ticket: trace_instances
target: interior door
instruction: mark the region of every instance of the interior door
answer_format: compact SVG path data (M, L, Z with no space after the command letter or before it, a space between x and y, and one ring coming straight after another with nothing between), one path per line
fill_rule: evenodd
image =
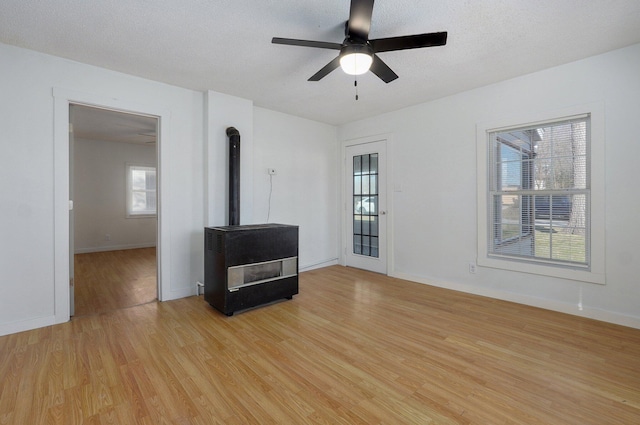
M349 146L345 147L346 219L346 265L385 274L387 273L387 246L386 173L386 140Z

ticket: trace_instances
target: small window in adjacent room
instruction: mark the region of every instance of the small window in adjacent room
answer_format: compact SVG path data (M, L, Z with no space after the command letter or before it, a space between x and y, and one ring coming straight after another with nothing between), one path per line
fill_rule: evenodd
M572 115L561 115L557 118L536 119L527 124L509 126L500 121L494 126L478 126L478 264L483 266L605 284L604 262L604 135L601 108L595 107L589 112Z
M156 216L156 196L156 168L149 166L133 165L127 164L127 217L133 217Z

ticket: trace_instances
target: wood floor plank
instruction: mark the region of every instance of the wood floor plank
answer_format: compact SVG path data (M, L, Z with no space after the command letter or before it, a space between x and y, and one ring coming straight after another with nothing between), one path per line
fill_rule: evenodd
M0 424L458 424L640 424L640 330L418 284L349 268L335 266L303 273L300 277L300 293L291 299L226 317L209 306L201 296L167 302L146 304L72 319L70 323L0 337Z
M151 248L132 249L78 254L74 254L74 295L75 315L80 316L97 314L112 310L143 304L157 299L157 285L156 248Z

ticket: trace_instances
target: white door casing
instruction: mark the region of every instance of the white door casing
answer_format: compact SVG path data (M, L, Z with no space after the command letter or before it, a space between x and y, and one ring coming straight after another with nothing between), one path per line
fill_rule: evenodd
M170 111L151 105L143 105L133 102L59 88L53 88L54 106L54 227L54 323L63 323L69 320L71 311L70 280L71 276L70 263L72 259L70 249L70 186L69 105L78 104L136 114L152 116L158 118L157 160L157 185L158 189L157 210L158 214L157 237L157 269L158 299L161 301L165 299L163 292L169 293L171 270L170 253L168 201L166 191L162 190L162 182L167 179L170 168L166 164L167 155L163 155L165 147L161 139L170 133Z
M73 162L75 142L73 127L71 123L73 120L73 110L70 106L69 115L70 120L69 129L69 212L69 282L70 316L74 316L75 312L75 279L74 256L75 252L74 239L75 230L74 225L75 216L74 207L74 179L74 167Z
M359 141L362 143L346 144L344 150L344 185L345 261L345 265L384 274L388 273L387 241L388 215L387 182L388 173L387 160L387 139L378 139L374 141Z

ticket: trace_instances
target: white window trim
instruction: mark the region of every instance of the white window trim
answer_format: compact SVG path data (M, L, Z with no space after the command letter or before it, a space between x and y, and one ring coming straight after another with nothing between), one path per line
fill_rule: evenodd
M517 116L506 117L489 122L476 124L477 170L477 229L478 255L477 262L479 266L601 284L606 284L605 261L605 150L604 104L600 102L566 108L561 110L532 113L524 113ZM582 114L591 114L590 170L591 206L591 234L590 247L591 261L589 270L579 267L568 267L535 263L523 260L489 257L488 246L489 237L488 220L489 208L487 195L489 174L488 141L489 133L508 128L543 124Z
M156 172L156 200L157 198L157 168L154 164L132 163L127 162L125 165L125 171L126 175L125 182L126 210L125 212L126 218L148 218L157 217L157 213L158 207L156 202L156 211L153 213L135 213L131 212L131 189L132 185L131 180L131 175L130 171L132 167L145 168L153 168Z

